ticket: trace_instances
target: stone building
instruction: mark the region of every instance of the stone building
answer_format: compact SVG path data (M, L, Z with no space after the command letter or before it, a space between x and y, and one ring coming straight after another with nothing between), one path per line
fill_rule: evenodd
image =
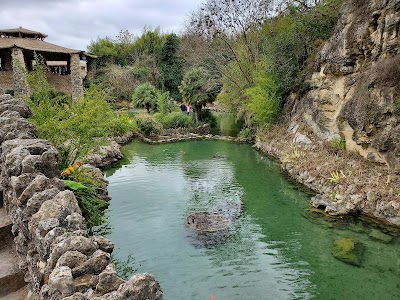
M25 70L31 71L35 68L34 53L41 55L48 64L47 78L50 85L56 89L64 92L70 95L75 99L82 97L83 93L83 79L86 74L82 72L82 61L95 59L82 51L70 49L49 43L43 40L48 36L42 33L26 29L21 27L14 29L0 29L0 88L4 91L14 91L15 96L22 95L29 95L29 90L25 76Z

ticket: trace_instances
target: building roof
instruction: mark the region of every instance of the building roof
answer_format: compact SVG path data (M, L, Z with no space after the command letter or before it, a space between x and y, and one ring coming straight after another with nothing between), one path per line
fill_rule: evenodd
M16 47L28 50L37 51L48 52L59 53L70 54L83 53L79 50L70 49L46 42L41 40L25 38L0 38L0 49L7 49L11 48Z
M20 27L19 28L11 29L0 29L0 35L10 36L15 37L22 37L41 38L45 38L48 36L44 34L36 31L34 31Z

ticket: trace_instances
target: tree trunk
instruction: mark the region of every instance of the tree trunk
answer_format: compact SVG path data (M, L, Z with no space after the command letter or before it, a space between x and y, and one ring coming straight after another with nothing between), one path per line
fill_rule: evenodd
M195 119L196 123L200 123L202 120L201 112L202 110L202 105L194 105Z

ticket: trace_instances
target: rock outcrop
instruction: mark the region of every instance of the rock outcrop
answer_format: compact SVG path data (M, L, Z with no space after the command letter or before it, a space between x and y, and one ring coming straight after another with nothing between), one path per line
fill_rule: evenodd
M344 2L339 21L331 38L319 53L316 61L318 68L308 81L310 89L303 97L292 97L288 108L293 114L302 116L319 137L325 140L330 140L341 137L345 137L348 150L354 150L370 161L386 164L390 167L400 171L400 0L374 0L368 1L350 0Z
M364 250L364 246L361 242L354 240L350 238L343 238L335 241L333 247L332 251L332 255L336 258L346 263L356 266L360 267L361 265L363 252Z
M112 242L100 236L88 236L85 221L73 192L66 190L63 183L58 177L58 152L48 141L37 139L36 128L25 119L31 115L29 108L21 101L14 99L8 95L0 95L0 137L1 141L0 156L0 186L2 201L13 224L12 229L17 252L20 261L19 266L25 273L25 281L29 283L33 293L32 299L162 299L162 291L159 284L153 276L146 274L137 275L126 281L119 278L111 262L111 256L114 246Z

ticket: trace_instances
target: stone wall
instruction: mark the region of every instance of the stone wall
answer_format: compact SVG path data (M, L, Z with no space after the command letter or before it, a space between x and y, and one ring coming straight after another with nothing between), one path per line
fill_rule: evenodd
M4 92L8 90L14 90L14 83L13 72L11 71L0 71L0 87Z
M351 0L344 2L339 21L332 36L317 56L317 69L309 81L310 91L300 98L293 97L289 103L293 105L293 112L305 119L319 137L326 140L330 140L342 136L346 138L347 149L356 151L370 161L386 164L392 168L400 170L400 0L379 0L365 1Z
M70 59L71 79L71 83L72 87L71 92L72 90L72 98L74 99L78 99L82 97L83 97L83 81L81 73L80 59L79 54L71 54Z
M26 68L25 65L24 57L22 49L16 47L12 49L12 64L13 68L14 88L14 92L16 96L22 95L29 95L29 90L27 81L24 72Z
M162 290L154 277L148 274L139 274L126 281L118 277L110 258L114 246L112 242L101 236L88 236L85 222L74 194L65 188L64 184L58 177L58 152L47 140L37 139L36 127L26 120L31 114L30 109L22 102L13 98L9 95L0 95L0 164L1 168L0 187L4 205L13 223L12 231L15 236L16 249L20 259L20 268L26 272L25 279L30 285L32 291L30 299L141 299L162 299Z

